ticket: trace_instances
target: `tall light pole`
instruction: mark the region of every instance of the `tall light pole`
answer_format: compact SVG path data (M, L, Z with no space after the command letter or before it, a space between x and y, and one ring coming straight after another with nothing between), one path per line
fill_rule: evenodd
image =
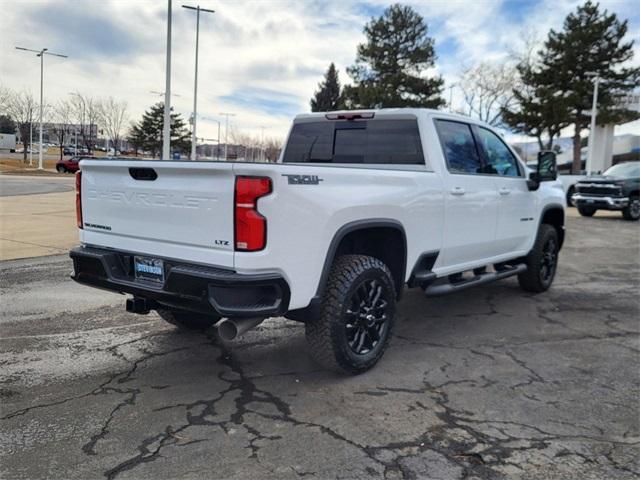
M204 9L199 6L193 7L185 5L181 7L196 11L196 36L195 59L195 68L194 91L194 99L192 133L191 158L192 161L196 160L196 139L197 141L196 133L197 111L197 94L198 78L199 34L200 12L215 13L215 10Z
M30 144L29 153L29 166L33 166L32 149L33 151L33 120L31 117L30 124L30 135L29 146ZM24 146L24 140L23 142L23 148ZM31 116L32 117L32 113Z
M80 103L82 107L80 119L80 126L83 137L84 140L85 136L84 122L85 116L85 105L84 98L77 92L69 92L69 95L76 97ZM78 155L77 146L77 124L74 128L75 135L74 148L74 155ZM89 131L90 129L89 137L91 137L91 124L89 124Z
M39 159L38 170L43 170L43 150L42 146L43 138L43 60L45 54L64 58L68 58L66 55L49 52L47 48L44 48L40 50L35 50L16 46L15 48L19 50L27 51L36 53L40 60L41 71L40 74L40 103L39 107L40 113L39 124Z
M170 145L171 110L170 102L171 94L170 90L171 88L171 33L172 11L172 0L168 0L167 25L166 63L166 74L165 95L164 110L163 133L163 138L162 159L167 160L171 160Z
M594 147L597 111L598 90L600 78L597 72L587 72L587 76L594 77L594 84L592 104L591 114L590 129L588 143L588 149L586 167L586 171L587 175L591 175L592 165L593 165Z
M453 88L457 86L457 85L455 82L448 87L449 91L449 103L448 108L449 106L449 112L453 112L452 105L452 96Z
M260 161L265 161L266 159L265 155L264 142L264 130L270 127L260 126L261 132L261 141L260 148L261 146L260 155Z
M212 118L201 116L201 119L214 122L217 123L218 128L217 137L216 156L216 160L219 160L219 148L220 140L221 122L218 120Z
M220 112L220 115L222 115L226 117L225 130L225 161L229 160L228 159L228 135L229 117L231 116L235 116L235 114L233 113Z

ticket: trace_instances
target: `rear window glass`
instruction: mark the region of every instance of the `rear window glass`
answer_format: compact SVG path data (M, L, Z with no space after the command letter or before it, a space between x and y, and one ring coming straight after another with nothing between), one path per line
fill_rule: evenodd
M416 120L372 120L368 121L324 121L294 124L284 154L283 163L300 163L304 162L323 163L399 164L425 164Z

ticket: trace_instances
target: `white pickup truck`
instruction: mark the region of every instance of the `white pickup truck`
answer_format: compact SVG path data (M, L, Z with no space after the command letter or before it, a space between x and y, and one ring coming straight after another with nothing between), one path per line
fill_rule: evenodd
M536 172L529 171L509 146L490 127L466 117L422 109L385 109L298 115L295 119L280 159L276 164L258 163L105 160L83 160L77 178L77 213L81 245L69 252L74 264L73 278L80 283L132 295L127 301L127 310L143 314L155 309L162 318L180 327L205 329L215 324L222 339L232 339L268 317L281 316L304 322L312 356L323 366L343 373L363 373L379 360L391 335L396 304L405 286L422 288L427 296L443 295L516 274L524 290L542 293L552 284L564 235L565 196L557 178L554 152L541 152Z

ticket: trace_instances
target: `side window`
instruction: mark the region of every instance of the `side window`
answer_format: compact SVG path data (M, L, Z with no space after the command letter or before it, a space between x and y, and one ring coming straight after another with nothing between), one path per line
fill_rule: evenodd
M464 123L442 120L436 120L436 127L448 166L449 171L452 173L473 174L482 173L482 166L473 136L469 125Z
M487 163L483 169L485 174L495 174L503 176L518 177L520 173L517 160L502 140L494 133L484 128L480 127L478 130L479 140L486 155Z

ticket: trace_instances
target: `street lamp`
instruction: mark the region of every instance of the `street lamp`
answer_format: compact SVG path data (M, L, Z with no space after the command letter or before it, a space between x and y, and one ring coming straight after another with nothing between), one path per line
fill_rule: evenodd
M217 123L218 127L217 136L216 157L216 160L219 160L219 150L220 138L221 122L218 120L209 117L201 116L201 119Z
M81 135L83 136L83 140L86 144L86 138L84 126L85 116L85 105L84 98L79 93L75 92L69 92L69 95L77 97L82 106L82 111L80 119L80 123ZM74 155L78 155L77 146L77 124L74 127ZM89 122L89 136L91 141L91 122Z
M591 175L591 170L593 163L595 133L597 112L598 90L600 79L598 72L586 72L586 76L594 78L594 84L592 104L590 128L588 143L588 149L586 167L586 171L587 175Z
M261 142L260 147L261 145L260 156L260 161L264 161L266 160L264 144L264 130L270 127L260 126L261 132Z
M196 132L197 106L198 67L199 37L200 12L214 13L216 11L202 8L198 5L197 7L193 7L185 5L182 5L183 8L196 11L196 35L195 58L195 68L194 91L194 102L193 113L192 134L191 157L192 161L196 160L196 139L197 141Z
M43 133L43 59L45 54L64 58L68 58L66 55L49 52L47 48L44 48L40 50L35 50L16 46L15 49L36 53L36 56L40 58L41 73L40 78L40 99L39 140L39 161L38 170L43 170L43 155L42 151Z
M452 96L453 88L457 86L457 85L455 82L448 87L449 91L449 112L453 112L452 105Z
M163 137L162 158L166 160L170 160L170 138L171 116L170 98L171 98L171 28L172 14L172 0L168 0L167 25L166 61L166 75L165 96L164 109L163 132Z
M235 116L235 114L233 113L220 112L220 115L222 115L226 117L225 130L225 161L228 161L228 132L229 120L229 116Z

